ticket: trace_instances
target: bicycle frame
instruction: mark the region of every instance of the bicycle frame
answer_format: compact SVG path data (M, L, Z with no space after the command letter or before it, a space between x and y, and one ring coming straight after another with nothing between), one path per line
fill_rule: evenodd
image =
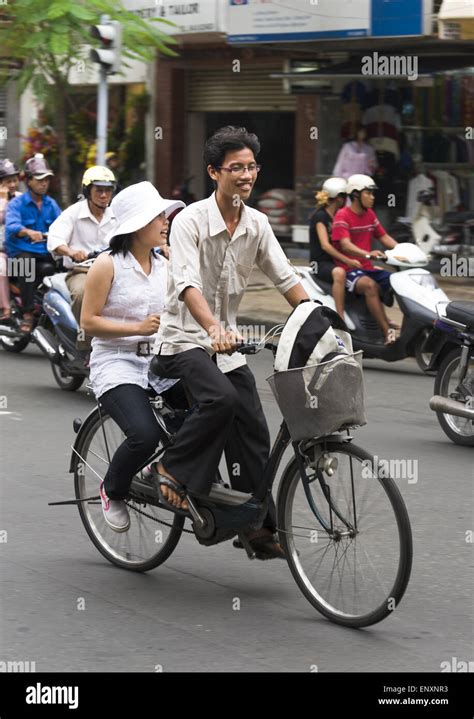
M306 473L303 458L304 452L302 448L305 442L292 442L286 422L283 420L276 436L268 459L265 467L260 485L254 495L257 500L263 501L267 493L272 489L280 462L285 451L291 442L297 463L304 490L310 509L322 528L332 536L333 532L332 512L336 514L351 533L357 531L342 514L331 497L329 487L325 481L321 470L315 467L316 475L330 510L329 514L330 522L328 523L321 514L314 500L310 487L310 481ZM160 410L164 408L162 399L151 396L150 401L156 418L162 431L162 445L159 450L150 455L137 470L137 474L146 467L160 458L173 439L173 433L169 431ZM101 421L102 431L108 462L110 463L111 457L104 424L104 418L100 402L96 402ZM341 441L341 435L332 435L316 440L311 440L309 447L317 444L323 447L323 452L328 441ZM173 412L177 411L165 403L166 408ZM352 468L351 463L351 480L353 483ZM354 506L354 518L356 516Z
M272 488L281 459L286 449L291 442L295 455L306 498L312 512L325 531L333 535L332 512L334 512L350 531L356 532L358 528L352 526L344 517L330 496L330 490L323 477L321 470L315 468L317 478L330 509L330 524L323 518L314 500L310 487L310 482L306 473L300 442L292 442L286 422L282 421L264 471L261 486L265 493ZM340 434L315 440L314 443L324 447L328 441L341 441ZM256 492L256 497L262 501L261 490ZM351 483L353 483L353 473L351 464ZM354 505L354 518L356 518L356 509Z

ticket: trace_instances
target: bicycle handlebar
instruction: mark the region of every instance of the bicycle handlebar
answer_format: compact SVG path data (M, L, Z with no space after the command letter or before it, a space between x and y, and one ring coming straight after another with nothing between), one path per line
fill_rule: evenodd
M265 342L262 346L260 343L242 343L239 345L237 345L237 352L244 354L256 354L263 349L271 350L275 354L277 348L274 344L269 342Z
M86 259L79 262L73 261L76 266L84 265L88 265L91 261L91 260L95 260L101 253L105 251L105 250L101 249L103 250L98 250L92 251L88 253Z

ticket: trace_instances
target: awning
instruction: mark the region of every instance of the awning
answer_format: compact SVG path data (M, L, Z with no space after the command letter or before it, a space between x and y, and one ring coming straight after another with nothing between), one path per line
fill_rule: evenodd
M440 39L447 40L474 40L474 0L465 0L464 3L459 0L443 0L438 16L438 32Z

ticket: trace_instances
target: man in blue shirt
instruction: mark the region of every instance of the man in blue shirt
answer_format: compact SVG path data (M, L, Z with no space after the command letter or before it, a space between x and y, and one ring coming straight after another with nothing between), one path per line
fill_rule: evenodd
M45 275L52 272L54 268L53 260L47 249L45 234L55 219L62 213L56 201L47 195L50 179L54 175L43 156L39 153L27 161L24 168L27 191L10 202L7 209L5 221L5 248L9 257L21 258L23 262L17 263L18 271L18 284L23 304L23 320L20 330L28 333L32 328L35 290ZM28 271L21 271L23 264L28 267ZM33 272L29 269L31 264L34 268Z

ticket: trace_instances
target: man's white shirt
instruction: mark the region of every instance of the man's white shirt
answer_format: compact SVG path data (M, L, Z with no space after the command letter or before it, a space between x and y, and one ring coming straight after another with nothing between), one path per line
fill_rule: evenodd
M51 225L49 229L47 244L48 251L52 253L59 245L66 245L73 250L83 250L88 253L106 248L104 239L109 232L116 225L116 220L110 207L106 209L100 222L94 217L89 208L88 201L84 199L75 203L65 210L61 214ZM74 264L73 259L63 256L64 268L71 268Z
M237 329L237 315L240 302L247 286L252 269L255 265L270 278L282 295L299 282L299 278L290 264L272 230L266 215L242 203L241 215L239 223L231 239L213 193L209 198L192 204L181 211L172 222L170 241L171 249L166 308L161 316L161 323L153 352L169 355L199 347L213 355L212 343L207 333L192 316L183 299L183 291L188 287L194 287L203 294L215 318L227 329ZM232 356L217 354L217 365L225 373L246 363L245 356L234 352Z

